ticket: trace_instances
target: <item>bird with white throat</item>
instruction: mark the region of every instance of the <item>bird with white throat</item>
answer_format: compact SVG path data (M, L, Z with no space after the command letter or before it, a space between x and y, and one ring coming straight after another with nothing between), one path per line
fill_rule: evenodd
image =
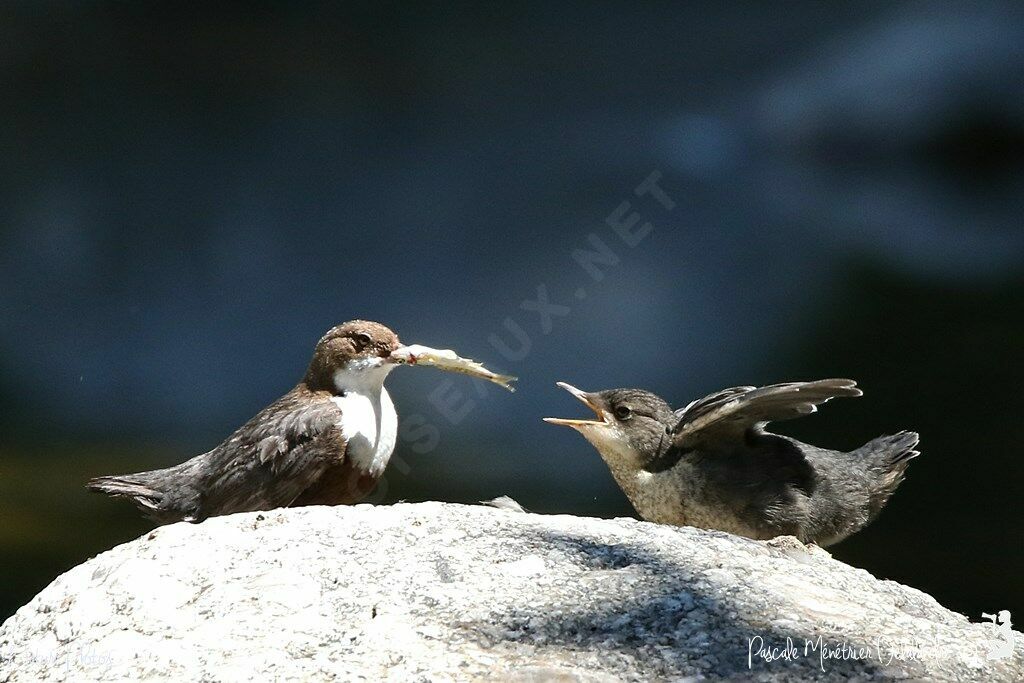
M95 478L88 483L89 490L130 499L145 513L160 524L181 521L198 522L212 516L289 506L351 504L361 500L372 491L392 456L398 435L398 416L383 382L397 365L429 365L482 378L511 390L512 377L495 374L472 360L461 358L451 351L416 345L403 346L394 332L380 323L355 319L332 328L318 342L305 375L295 387L254 416L218 446L178 465L158 470Z

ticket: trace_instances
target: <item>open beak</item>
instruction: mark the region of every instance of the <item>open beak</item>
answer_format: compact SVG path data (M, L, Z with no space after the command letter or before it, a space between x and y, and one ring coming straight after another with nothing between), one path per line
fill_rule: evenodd
M594 411L597 419L593 420L554 418L547 417L542 419L548 423L576 428L588 426L603 425L607 423L607 415L601 405L600 400L596 394L585 392L567 383L561 382L557 382L556 384L570 393Z

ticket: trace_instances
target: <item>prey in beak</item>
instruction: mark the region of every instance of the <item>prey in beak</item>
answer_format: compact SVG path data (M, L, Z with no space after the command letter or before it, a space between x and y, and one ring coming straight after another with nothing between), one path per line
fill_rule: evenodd
M605 403L599 394L581 390L565 382L557 382L556 385L567 391L590 408L595 414L596 420L558 418L545 417L544 421L553 424L567 426L577 429L596 426L605 426L611 424L611 417L605 407Z
M516 391L512 384L518 378L508 375L498 374L488 369L482 364L471 359L461 357L453 351L448 349L438 349L416 344L399 346L386 358L386 362L394 364L432 366L444 371L460 373L489 381L498 385L511 392Z

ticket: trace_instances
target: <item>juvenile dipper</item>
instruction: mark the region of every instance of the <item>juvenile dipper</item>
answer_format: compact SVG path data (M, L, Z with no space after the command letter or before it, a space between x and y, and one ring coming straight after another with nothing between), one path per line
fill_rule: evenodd
M398 364L415 364L418 350L434 351L425 347L402 347L396 334L380 323L356 320L333 327L319 341L304 377L294 388L257 414L214 449L170 468L125 475L94 478L87 484L91 490L132 499L140 509L157 522L200 521L211 516L289 506L357 503L373 489L386 467L396 443L397 417L391 398L382 383Z
M918 434L909 432L880 437L849 453L816 447L765 430L766 423L800 417L817 411L815 407L835 397L863 395L851 379L829 379L810 382L793 382L757 388L746 386L724 389L674 412L662 398L641 389L617 389L588 393L561 382L557 383L595 411L597 420L545 418L547 422L574 427L598 450L615 479L642 518L651 522L716 529L760 540L790 534L805 542L825 546L841 541L874 520L902 480L909 461L917 455Z

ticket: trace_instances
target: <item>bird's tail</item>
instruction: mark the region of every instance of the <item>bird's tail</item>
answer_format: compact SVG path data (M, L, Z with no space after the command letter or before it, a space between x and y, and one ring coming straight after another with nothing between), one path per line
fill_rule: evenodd
M117 497L125 497L129 498L144 512L152 514L160 512L165 494L155 486L160 470L122 475L104 476L91 479L87 484L87 488L91 491Z
M902 431L896 434L877 438L869 442L859 449L864 458L868 459L869 467L875 475L875 480L872 488L870 505L872 518L878 513L905 478L905 473L910 461L921 454L916 449L920 437L916 432Z

